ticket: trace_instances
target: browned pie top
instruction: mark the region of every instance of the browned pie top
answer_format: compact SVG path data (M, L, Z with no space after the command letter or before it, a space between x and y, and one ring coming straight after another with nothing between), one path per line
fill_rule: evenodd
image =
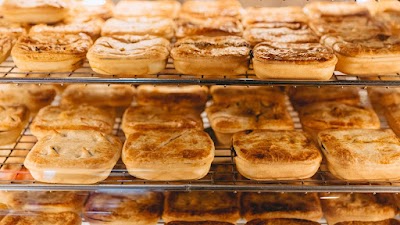
M161 217L163 200L163 196L162 193L150 192L139 192L135 193L116 194L98 193L92 193L86 204L84 215L89 221L105 223L112 222L132 220L136 220L140 221L145 220L153 220Z
M169 56L170 42L163 38L148 35L144 36L123 35L125 36L106 37L102 37L98 39L90 50L89 49L88 58L108 58L147 60L147 59L156 60L160 60L165 59Z
M36 213L24 212L23 215L19 214L11 214L7 215L4 219L0 221L0 225L81 225L82 221L81 217L77 214L72 212L52 213Z
M175 221L171 222L165 224L167 225L234 225L231 223L226 222L210 221L195 221L191 222L181 221Z
M400 225L400 221L399 221L396 219L390 219L386 220L373 222L360 221L342 222L337 223L334 225Z
M358 4L354 2L313 2L308 4L304 7L304 11L308 16L312 18L327 17L335 17L356 16L369 16L370 14L368 10L365 6Z
M70 7L67 0L4 0L3 3L3 7L8 10L10 10L18 8L39 8L46 7L59 8L61 9Z
M8 106L4 105L0 105L0 132L5 131L9 131L15 129L21 128L28 119L29 115L29 112L28 108L22 105Z
M370 166L377 164L381 166L400 165L400 139L390 130L333 130L329 131L324 131L319 134L319 140L322 144L326 155L329 160L336 161L346 165L355 164Z
M242 6L238 0L217 0L213 1L193 0L189 0L184 3L182 7L181 14L185 14L184 17L199 17L208 18L219 17L223 16L241 18Z
M238 19L230 17L205 18L198 18L192 17L194 18L183 18L177 21L178 28L177 26L176 37L180 38L197 35L212 36L230 35L237 36L241 36L243 31L243 27L241 23Z
M259 44L254 48L253 52L255 60L264 61L283 61L306 62L325 62L331 60L335 57L332 51L322 45L318 43L280 43L264 42Z
M144 1L139 1L123 0L116 5L114 9L114 17L118 18L137 17L154 17L175 18L179 11L180 7L180 3L175 0L166 0Z
M254 219L256 220L252 220L246 223L246 225L319 225L320 223L312 221L296 219Z
M314 34L308 27L303 27L299 29L291 29L286 27L274 28L252 27L247 28L244 33L244 38L252 44L255 44L263 42L269 42L273 43L277 42L292 43L319 43L319 37Z
M211 86L210 92L215 103L231 102L235 102L242 101L248 99L254 99L267 98L275 99L278 101L285 102L285 95L279 87L263 86L224 86Z
M356 36L345 36L341 37L333 36L327 36L322 38L322 41L336 52L341 55L353 57L400 57L400 36L394 35L377 34L377 35L370 37L360 39Z
M183 58L214 57L237 57L250 58L250 47L249 43L240 37L233 36L215 37L195 36L193 37L189 37L179 40L175 45L171 52L171 56L175 59L179 58Z
M254 24L263 23L285 22L290 23L307 23L308 19L304 13L301 7L250 7L246 9L245 15L243 19L243 23L246 27Z
M274 163L284 164L285 163L314 163L322 160L322 157L319 151L312 141L307 138L303 132L299 131L279 131L257 130L250 130L237 133L233 136L233 146L238 157L249 162L258 164L263 163L269 164Z

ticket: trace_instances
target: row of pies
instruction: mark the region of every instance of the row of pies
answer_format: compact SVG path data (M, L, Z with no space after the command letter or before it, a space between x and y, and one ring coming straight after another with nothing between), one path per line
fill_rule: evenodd
M329 80L335 69L348 74L364 75L393 74L400 70L400 41L397 23L391 21L400 18L400 2L393 2L390 6L382 7L374 17L366 7L355 3L327 2L311 3L303 8L293 7L271 8L249 8L244 14L239 2L235 0L199 1L186 1L180 10L180 4L171 0L149 1L127 1L119 1L114 11L115 18L108 19L103 26L100 17L86 16L81 12L59 25L36 25L31 28L28 35L22 35L14 46L16 34L13 27L5 26L2 33L2 59L7 58L10 52L17 67L22 71L49 72L69 72L81 67L87 58L93 70L100 74L126 77L161 73L165 68L170 55L173 59L175 68L179 73L200 76L231 76L247 74L252 56L255 74L262 79L296 79ZM171 47L170 39L174 36L176 30L176 38L181 38ZM5 8L9 5L15 5L14 1L6 1ZM35 5L21 0L28 6L34 9ZM102 36L93 45L93 40L99 36L101 31ZM63 5L54 3L51 7L59 6ZM5 9L5 19L9 18ZM62 0L52 0L57 3Z
M305 193L233 193L217 191L219 192L173 192L159 193L153 192L101 193L92 193L88 196L86 192L3 192L1 200L6 206L4 210L0 211L0 225L23 224L38 225L48 221L58 220L56 224L70 225L81 224L81 220L76 213L82 213L86 221L93 225L101 224L118 225L129 225L133 224L154 225L162 218L168 225L233 225L241 218L248 221L247 225L319 225L318 221L324 216L329 225L396 225L400 224L398 220L392 219L397 215L396 196L388 194L359 194L337 193L327 194ZM6 214L8 208L12 211L1 221L1 215Z
M204 130L203 123L200 113L204 110L208 97L208 88L197 86L174 87L145 85L138 87L137 104L130 107L135 90L132 86L71 85L63 92L60 106L48 106L40 110L30 126L30 130L39 140L27 156L24 163L36 180L51 183L95 183L107 178L122 154L122 159L131 175L140 178L150 180L187 180L200 179L207 174L213 161L215 144ZM301 87L289 89L289 94L293 104L298 112L304 132L295 129L293 121L286 104L286 95L280 88L262 87L234 87L212 86L211 91L213 102L205 110L217 140L216 144L228 147L232 145L236 153L235 162L238 170L246 178L258 180L286 180L310 178L316 173L322 160L322 155L316 145L320 145L331 173L341 179L356 181L384 181L400 179L399 168L400 140L392 130L381 130L380 120L374 110L361 104L358 88L312 87ZM384 111L390 126L399 135L399 89L372 88L369 92L376 108ZM25 107L3 106L3 141L14 142L26 124L27 119ZM122 121L122 128L127 139L122 151L122 142L116 137L112 135L116 113L106 107L122 107L125 112ZM5 101L10 100L13 95L22 95L15 90L21 89L30 90L23 87L8 86L8 90L3 90ZM11 132L15 138L11 140Z

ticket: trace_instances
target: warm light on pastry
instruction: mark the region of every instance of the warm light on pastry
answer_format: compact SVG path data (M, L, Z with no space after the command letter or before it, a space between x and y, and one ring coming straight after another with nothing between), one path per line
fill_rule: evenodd
M1 34L0 37L0 63L4 62L10 55L11 51L11 50L16 39L10 34ZM0 29L1 31L1 27Z
M243 18L242 23L246 27L257 25L262 25L272 23L282 23L282 25L288 25L293 24L300 23L304 25L308 22L308 18L303 12L302 7L289 6L291 7L252 7L246 8Z
M27 107L22 105L16 105L12 106L0 105L0 144L1 146L13 143L17 140L23 130L29 121L30 113Z
M42 213L23 213L21 216L21 213L11 213L6 216L0 223L2 225L7 225L24 224L35 225L52 224L75 225L81 225L82 221L81 217L76 213L70 212L50 213L46 213L40 212Z
M82 16L97 18L108 19L112 17L113 15L114 4L112 0L73 0L71 3L71 7L70 16L74 17L77 16Z
M119 1L114 10L114 17L117 18L143 17L153 17L172 18L172 19L177 17L181 6L179 2L175 0L165 0L143 1L139 1L123 0Z
M213 1L193 0L189 0L184 2L181 12L180 16L188 18L193 17L207 18L226 17L233 17L239 19L241 18L243 9L242 8L240 1L236 0L217 0Z
M203 18L198 18L192 17L190 18L182 18L177 21L177 26L176 37L179 38L198 35L209 36L230 36L228 35L237 36L242 36L243 31L243 27L241 23L238 19L230 17Z

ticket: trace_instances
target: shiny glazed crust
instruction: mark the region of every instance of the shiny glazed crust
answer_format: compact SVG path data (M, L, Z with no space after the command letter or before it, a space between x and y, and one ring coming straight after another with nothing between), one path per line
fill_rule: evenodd
M227 222L236 224L236 221L240 219L239 200L237 193L216 191L218 192L167 192L164 207L163 220L167 222L176 221L214 221Z
M247 222L246 225L318 225L321 224L313 221L312 221L296 219L254 219L254 220Z
M190 17L192 18L182 19L178 20L177 25L176 37L180 38L199 35L208 36L242 36L243 32L243 27L239 19L228 17L217 17L212 19L206 18L200 18Z
M128 170L131 175L142 179L153 180L190 180L199 179L205 176L208 172L214 157L214 143L205 131L177 129L175 130L149 130L136 132L130 135L125 143L122 155L122 159Z
M167 107L153 106L134 106L127 109L124 114L122 122L122 129L127 137L131 134L137 132L145 130L149 130L156 129L154 130L173 129L179 128L184 129L194 129L203 130L203 123L202 119L199 114L192 110L184 109L185 108L170 110L172 109Z
M121 19L112 18L106 21L102 29L102 36L110 36L133 35L138 35L140 36L149 35L161 37L168 39L171 39L174 35L175 24L172 19L164 18L156 18L141 17L137 18L133 18Z
M21 211L26 212L31 211L48 212L55 213L68 212L72 212L81 213L82 209L87 197L87 193L81 192L48 191L32 192L12 191L14 192L5 192L6 202L9 207L16 211Z
M280 43L264 42L255 46L253 53L254 56L253 61L254 69L256 76L262 79L296 79L319 80L329 80L333 74L337 60L336 56L330 50L318 43Z
M28 168L35 180L48 183L77 184L92 184L106 179L109 175L112 169L120 157L122 144L120 140L116 137L95 131L77 131L65 130L56 132L52 135L48 135L39 140L28 154L24 162L24 166Z
M29 111L27 107L22 105L8 106L4 105L0 105L0 146L10 144L15 142L18 138L25 127L29 121L30 115Z
M171 52L171 56L174 60L175 69L179 72L185 74L195 75L216 76L227 75L227 76L244 74L247 72L250 58L250 45L243 38L232 36L214 37L196 36L194 37L189 37L179 40L175 45Z
M86 103L90 105L99 106L122 107L126 107L130 106L133 100L135 93L135 89L128 85L110 85L112 86L104 85L84 85L74 84L67 87L63 93L61 101L61 105L71 105L82 104Z
M170 47L170 43L168 40L154 36L138 36L124 35L126 36L106 37L102 37L96 41L94 45L90 49L87 56L92 69L98 73L108 75L126 76L139 75L156 74L164 70L168 59Z
M7 215L4 219L0 221L0 225L80 225L82 222L81 217L77 214L72 212L52 213L31 213L27 212L22 214L24 215L18 214L14 214L16 215L11 214Z
M208 88L204 86L193 85L183 86L164 86L144 85L140 85L137 90L137 101L139 105L160 106L164 105L173 108L178 108L184 107L198 109L203 112L205 106L208 99Z
M195 221L191 222L183 221L175 221L171 222L165 224L167 225L234 225L231 223L224 222L210 221Z
M38 114L34 119L30 127L32 134L39 138L41 138L56 131L65 130L92 130L102 132L108 134L112 133L116 115L114 109L102 108L83 104L75 106L74 105L62 106L48 106L40 110Z
M223 0L209 1L193 0L189 0L184 2L181 12L181 17L197 17L204 18L227 17L232 17L240 19L243 10L241 4L238 0Z
M119 194L96 193L92 193L85 206L84 216L85 220L89 222L93 225L131 225L133 222L138 225L156 225L161 216L162 212L163 197L162 193L148 192L139 192L135 193L131 193L118 195Z
M323 215L318 195L315 193L310 193L306 194L302 193L253 193L248 192L241 195L241 215L248 221L255 219L272 219L277 218L298 219L302 219L314 221L319 221Z
M2 12L7 20L17 23L29 24L50 23L55 23L60 21L64 19L67 15L69 10L69 6L68 1L64 0L49 0L45 1L41 0L4 0L2 7Z
M308 18L303 12L301 7L291 6L289 7L251 7L247 8L242 21L245 27L246 27L258 24L271 23L277 23L275 22L284 23L308 23Z
M233 147L237 155L235 160L238 171L247 178L257 180L279 180L302 179L308 178L314 175L318 170L322 160L322 156L317 147L306 136L302 131L277 131L255 130L253 131L245 131L237 133L233 135Z
M318 141L327 160L328 168L331 173L337 177L345 180L374 181L382 181L399 180L400 176L398 172L400 168L400 141L396 135L390 130L348 130L342 131L338 130L322 131L318 136Z
M340 17L361 16L369 16L370 14L367 8L363 5L352 2L314 2L307 4L304 8L304 12L312 19L323 17Z
M83 33L77 34L68 34L56 33L54 34L43 34L25 35L19 38L16 44L13 48L11 54L15 63L19 69L23 71L56 72L69 72L79 68L83 65L83 63L86 58L86 54L92 44L92 41L90 37Z
M389 194L355 193L333 193L331 194L323 194L322 197L334 197L334 199L322 199L321 202L325 217L329 224L335 224L339 222L350 221L379 221L393 218L397 214L397 209L395 205L393 200L393 196Z
M400 225L400 222L396 219L389 219L387 220L371 222L354 221L350 222L343 222L337 223L334 225Z
M279 87L261 86L229 86L215 85L210 87L210 93L215 103L220 103L233 102L244 101L255 98L256 99L268 98L268 96L274 96L276 91L278 96L283 93ZM281 98L283 102L285 100ZM283 96L285 95L280 95Z
M181 6L179 2L174 0L167 0L145 1L138 1L122 0L124 1L119 1L114 10L114 17L117 18L141 17L154 17L173 18L177 18Z

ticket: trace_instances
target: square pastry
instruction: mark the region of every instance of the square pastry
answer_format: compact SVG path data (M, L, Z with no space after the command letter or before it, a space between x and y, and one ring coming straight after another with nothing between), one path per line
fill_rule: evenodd
M336 57L331 50L318 43L282 43L264 42L255 46L253 53L254 56L253 61L254 71L257 77L261 79L283 79L328 80L332 77L337 61Z
M175 43L174 47L171 51L171 56L174 60L175 69L180 73L185 74L201 76L201 75L210 76L228 76L246 74L249 66L250 56L250 47L249 43L240 37L233 36L213 37L195 36L181 39Z
M54 106L48 106L40 110L30 126L31 133L40 139L41 138L56 131L67 130L94 130L108 134L112 133L116 116L115 114L115 110L108 108L103 108L82 104L80 105Z
M130 106L133 100L135 93L135 88L128 85L112 85L110 86L101 84L85 85L78 84L74 84L68 86L62 94L61 105L72 105L87 104L102 107L126 107Z
M246 8L243 18L242 22L246 28L247 27L261 25L266 24L264 25L274 24L277 26L279 25L285 27L294 25L296 26L300 24L305 24L308 22L308 18L304 13L301 7L291 6L287 7L252 7Z
M114 75L120 77L132 77L135 75L141 75L156 74L164 70L166 66L170 48L170 42L166 39L154 36L141 36L123 35L125 36L105 37L99 38L89 50L87 56L92 70L100 74L109 75Z
M337 223L334 225L400 225L400 221L396 219L389 219L385 220L372 222L360 221L342 222Z
M73 212L50 213L39 213L25 212L23 213L11 213L7 215L4 219L0 221L0 225L38 225L46 225L50 224L55 225L81 225L82 221L81 217L77 214Z
M276 98L281 99L283 103L285 101L284 97L283 92L280 87L262 86L229 86L215 85L210 87L210 92L214 103L238 102L253 99L261 99L270 96L282 96Z
M87 35L83 33L75 34L65 34L61 33L47 34L40 34L24 35L18 39L17 43L13 48L11 54L15 63L19 70L23 71L46 72L71 72L81 67L85 61L87 52L93 43L91 38Z
M396 35L377 34L373 36L362 38L357 34L346 36L334 36L326 35L320 41L333 50L338 59L338 62L336 66L336 70L351 75L362 75L366 76L371 75L395 74L400 72L400 64L392 62L400 61L400 37Z
M143 36L148 35L166 38L167 39L171 39L174 35L175 29L175 25L172 19L164 18L133 17L135 18L118 19L114 18L107 20L102 29L102 36L111 36L132 35L136 35Z
M125 111L122 122L122 128L127 138L131 134L137 132L145 130L151 130L180 129L194 129L203 130L203 122L201 116L197 113L192 110L183 108L171 110L172 109L167 107L153 106L132 106Z
M312 221L296 219L255 219L246 223L246 225L320 225L320 223Z
M30 113L27 107L23 105L16 105L12 106L0 105L0 146L15 143L28 123L30 117Z
M274 219L278 218L291 219L302 219L314 221L319 221L323 215L319 198L317 193L310 193L306 194L302 193L265 193L267 192L259 193L252 193L242 193L241 198L241 216L248 221L255 219Z
M247 178L255 180L283 180L304 179L312 177L318 170L322 160L322 156L319 150L312 141L308 139L304 133L300 131L279 131L257 130L250 130L237 133L233 135L233 148L236 153L235 160L236 166L241 175Z
M154 107L166 106L172 108L177 108L178 110L182 108L189 108L197 110L201 113L204 109L208 99L208 87L204 86L195 85L181 86L164 86L144 85L140 85L137 89L137 101L139 105L156 106Z
M168 130L150 130L138 131L130 135L125 143L122 154L122 159L128 171L131 175L141 179L152 180L172 181L179 180L193 180L200 179L207 175L214 157L214 144L208 134L203 131L192 129L170 129Z
M184 2L181 10L180 17L191 18L189 17L204 18L211 18L213 19L217 17L233 17L239 19L241 18L243 10L241 3L237 0L217 0L213 1L193 0L189 0Z
M284 103L285 96L281 93L275 93L260 99L253 99L249 101L244 100L239 102L216 103L208 107L206 110L211 126L214 131L219 143L224 146L229 146L232 142L232 138L233 134L241 131L257 129L280 130L294 130L294 125L292 119Z
M333 193L329 194L321 194L321 204L328 224L336 224L340 222L351 221L364 221L366 222L379 221L393 218L397 212L397 208L394 203L393 196L389 194L356 193Z
M337 177L341 179L355 181L383 181L400 180L400 139L390 130L356 130L333 130L321 132L318 136L318 141L327 161L327 165L330 172Z
M58 22L64 19L68 14L70 7L69 0L45 0L47 1L39 0L4 0L2 4L2 13L4 16L4 18L12 22L24 24L38 24L40 23L49 24Z
M95 193L91 194L86 204L83 214L83 216L88 223L89 221L91 225L128 225L132 224L143 225L156 225L160 218L163 210L163 193L149 192L138 191L140 192L126 193Z
M87 198L88 194L84 192L54 191L36 191L32 192L28 191L12 191L10 192L4 192L2 197L5 196L5 202L9 208L15 211L28 212L48 212L55 213L68 212L72 212L81 213L81 211Z
M243 32L243 27L239 19L234 18L230 17L202 18L191 17L189 18L182 18L177 21L177 25L176 38L182 38L192 36L200 35L207 36L242 36Z
M27 156L24 162L24 166L28 169L35 180L47 183L72 184L93 184L105 180L109 175L112 169L119 159L121 154L122 142L116 137L95 131L82 131L65 130L55 132L40 139L33 147Z
M155 17L172 18L172 19L177 17L181 6L179 2L175 0L165 0L145 1L141 1L123 0L118 2L114 9L114 17L117 18L145 17Z
M349 105L337 102L321 102L313 104L301 108L299 114L300 120L303 127L303 130L310 134L314 140L317 140L318 133L325 130L334 129L380 129L380 122L376 113L370 108L358 105Z
M240 213L239 198L237 193L216 191L218 192L167 192L166 195L164 206L163 220L167 222L176 221L216 221L233 223L235 224L240 218Z

